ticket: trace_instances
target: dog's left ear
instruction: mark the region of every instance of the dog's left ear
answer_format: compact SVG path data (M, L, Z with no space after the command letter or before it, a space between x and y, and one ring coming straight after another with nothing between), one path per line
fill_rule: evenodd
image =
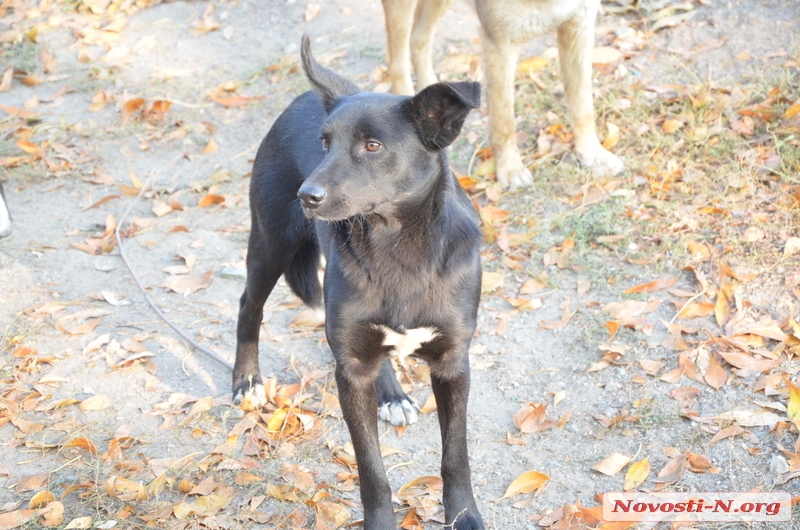
M310 39L307 35L303 35L301 43L301 56L303 67L307 77L315 90L320 94L325 109L329 112L339 98L343 96L353 95L361 91L357 85L329 69L322 66L315 60L311 52Z
M458 136L464 121L470 110L480 106L480 84L476 82L456 82L452 83L439 83L428 86L418 94L405 102L406 107L420 128L423 144L430 149L436 150L444 148L451 144Z

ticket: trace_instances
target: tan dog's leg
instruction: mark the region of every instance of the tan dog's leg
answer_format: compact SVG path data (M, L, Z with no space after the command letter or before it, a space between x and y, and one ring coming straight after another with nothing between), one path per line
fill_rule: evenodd
M382 0L385 15L387 34L387 40L388 70L394 94L409 95L414 95L414 89L411 74L411 64L409 51L410 47L410 38L417 0Z
M573 130L576 154L581 164L591 169L592 175L596 177L617 175L623 171L624 165L620 159L601 146L596 133L592 86L592 68L591 61L594 42L596 8L589 10L585 19L568 22L558 28L558 45L562 79L564 84L569 120Z
M418 82L417 90L421 90L438 81L432 62L432 46L435 29L438 22L451 4L452 0L418 0L410 43L412 59L417 76Z
M532 174L523 163L516 142L514 111L514 81L519 47L506 40L497 40L487 35L484 30L482 40L484 67L486 75L490 124L490 139L496 162L496 172L499 183L505 187L516 187L533 184Z

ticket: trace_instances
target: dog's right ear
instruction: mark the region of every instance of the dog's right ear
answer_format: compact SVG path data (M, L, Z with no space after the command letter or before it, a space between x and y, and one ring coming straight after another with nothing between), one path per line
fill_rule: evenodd
M355 84L331 70L320 65L314 58L311 51L310 39L307 35L303 35L301 43L301 57L304 70L308 79L314 88L321 96L325 110L329 112L339 97L353 95L361 91Z
M424 145L433 150L443 149L452 143L458 136L464 121L470 110L480 106L480 84L476 82L454 82L452 83L438 83L428 86L417 95L406 100L405 104L419 127Z

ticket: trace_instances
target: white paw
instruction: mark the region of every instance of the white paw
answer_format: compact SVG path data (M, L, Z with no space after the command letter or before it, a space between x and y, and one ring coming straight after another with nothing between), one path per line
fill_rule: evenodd
M533 177L531 171L525 166L520 164L519 166L505 167L500 167L498 164L497 171L496 170L498 182L505 188L509 188L513 189L522 187L529 186L533 183Z
M379 409L379 418L396 426L409 425L414 423L418 420L417 406L404 398L401 402L392 402L383 404Z
M583 157L579 155L579 159L582 165L590 169L592 176L596 178L613 177L622 173L624 169L624 163L615 155L605 149L600 147L593 157Z
M246 411L250 411L259 409L263 407L267 404L267 399L265 389L262 384L257 384L253 386L244 394L240 391L234 398L233 403Z

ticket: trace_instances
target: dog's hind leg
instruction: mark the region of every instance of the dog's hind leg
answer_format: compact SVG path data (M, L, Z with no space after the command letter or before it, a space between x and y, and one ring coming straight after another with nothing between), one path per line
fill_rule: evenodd
M432 57L432 46L436 25L450 5L452 0L418 0L417 6L414 17L414 21L410 39L410 45L412 60L417 76L419 91L430 85L438 82L433 66Z
M403 95L414 95L414 88L411 73L411 63L409 51L410 47L410 38L416 5L418 0L382 0L385 16L387 34L388 54L388 70L394 94Z
M263 307L274 286L291 261L291 253L287 258L285 253L275 252L271 245L260 235L258 228L254 225L248 246L247 263L247 278L245 290L240 299L240 308L237 326L237 349L232 381L233 403L249 410L259 408L267 403L259 366L259 351L258 346L260 329L263 318Z
M591 60L594 44L596 4L593 9L587 9L587 13L581 13L580 18L566 22L558 28L558 45L561 74L565 87L565 95L569 119L573 130L576 154L581 164L590 169L594 177L613 176L622 172L624 168L622 161L603 147L597 138L592 88L592 69Z
M375 382L375 388L378 399L378 410L379 418L396 426L400 426L415 423L418 418L418 409L401 387L395 375L390 358L386 359L381 366L380 372Z

